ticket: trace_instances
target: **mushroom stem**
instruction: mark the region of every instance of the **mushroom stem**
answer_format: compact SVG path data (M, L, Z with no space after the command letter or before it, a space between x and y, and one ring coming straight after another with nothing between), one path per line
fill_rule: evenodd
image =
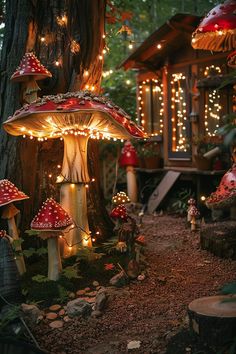
M192 216L191 223L191 231L195 231L196 229L196 220L195 216Z
M14 217L12 217L7 220L8 224L8 232L11 237L15 240L19 240L19 237L17 228ZM21 255L17 255L16 258L16 262L18 270L20 274L21 275L25 273L26 272L26 268L24 260L24 257ZM16 247L16 251L22 251L21 245L19 245Z
M22 94L23 102L32 103L36 101L37 99L37 91L41 90L40 89L37 83L32 76L32 77L29 78L28 81L22 83Z
M127 193L129 197L131 202L136 203L137 201L137 187L136 174L133 166L128 166L126 167L127 179Z
M61 192L60 197L62 206L68 213L79 227L75 228L64 234L64 238L66 239L66 243L64 242L63 256L68 257L77 254L79 247L84 246L90 247L92 245L89 230L87 211L87 193L85 185L81 183L77 184L67 183L63 183L61 186ZM60 239L60 242L63 242L63 239Z
M62 207L69 213L78 227L65 234L66 242L64 245L63 257L68 257L77 253L79 246L92 246L91 239L89 232L89 229L87 211L87 199L85 183L90 181L87 166L87 146L89 137L85 136L80 136L68 135L64 137L64 154L62 170L61 174L64 178L64 182L70 182L61 184L61 194L60 199Z
M57 281L59 278L59 273L61 272L62 268L61 260L60 255L59 248L58 237L50 237L52 238L48 238L48 279L55 281Z

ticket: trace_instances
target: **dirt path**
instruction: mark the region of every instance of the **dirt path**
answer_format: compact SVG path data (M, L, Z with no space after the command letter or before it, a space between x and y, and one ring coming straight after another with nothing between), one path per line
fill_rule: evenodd
M118 291L109 299L108 304L103 316L97 319L76 319L65 324L62 330L51 330L43 323L36 329L36 336L43 348L54 354L80 354L84 353L99 354L110 354L127 353L127 341L140 341L140 348L129 351L133 353L166 353L167 342L178 332L183 328L188 327L186 310L189 303L195 298L207 295L215 295L224 283L235 281L236 262L217 258L199 249L199 232L191 233L185 224L185 219L166 216L144 216L142 230L146 237L148 246L146 254L148 263L147 278L142 282L134 281L128 286Z

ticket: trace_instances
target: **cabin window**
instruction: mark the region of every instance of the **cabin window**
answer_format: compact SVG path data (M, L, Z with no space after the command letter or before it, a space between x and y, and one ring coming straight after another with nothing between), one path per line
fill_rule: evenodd
M150 79L152 80L147 79L139 83L138 105L139 111L139 116L140 122L146 132L151 135L155 136L162 135L163 131L163 113L164 109L163 96L163 85L159 83L157 79Z
M186 77L185 73L181 72L171 73L170 79L169 94L170 103L169 106L170 117L169 146L169 157L174 157L178 158L187 157L190 152L189 130L188 111L188 99L187 90Z
M211 136L215 136L220 125L220 119L222 107L221 104L221 98L220 93L221 92L216 89L209 89L205 91L205 96L204 117L204 123L206 135Z

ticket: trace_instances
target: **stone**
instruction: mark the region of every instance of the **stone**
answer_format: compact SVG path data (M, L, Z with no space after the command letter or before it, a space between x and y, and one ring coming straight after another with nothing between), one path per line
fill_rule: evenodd
M59 316L64 316L65 314L65 310L63 309L61 309L58 313Z
M92 285L95 287L98 287L100 285L98 281L93 281Z
M51 322L50 321L49 326L54 329L62 328L64 324L63 321L59 320Z
M59 311L57 310L61 309L61 305L56 304L49 307L50 312L51 311Z
M98 310L94 310L93 312L92 310L91 317L96 318L101 317L102 316L102 312Z
M76 296L77 295L73 292L70 292L68 296L69 298L74 299Z
M140 273L139 265L136 260L131 260L128 264L127 275L128 273L129 278L134 279L136 279Z
M138 275L137 279L138 281L142 281L146 278L145 274L141 274L139 275Z
M64 319L63 317L64 322L68 322L72 320L71 319L69 316L64 316Z
M87 291L86 296L91 297L95 297L97 295L97 291L90 291L92 292L88 292Z
M42 316L42 312L37 306L32 304L28 304L22 303L21 306L21 312L22 310L24 320L25 320L32 324L37 324L39 321L39 317Z
M79 290L76 292L77 297L78 296L82 296L85 295L86 291L83 289Z
M46 314L46 319L53 320L57 318L58 317L57 313L53 312L50 312Z
M107 300L107 296L105 291L99 291L96 296L95 307L95 311L99 311L103 310L106 304Z
M121 271L121 272L112 277L109 282L112 286L121 287L127 284L128 283L128 279L124 271Z
M92 308L90 304L82 299L76 298L78 299L73 300L68 302L66 307L68 316L70 317L83 316L87 316L91 314Z
M136 349L140 348L141 341L137 340L139 341L134 340L133 341L129 341L127 345L127 349L129 350Z

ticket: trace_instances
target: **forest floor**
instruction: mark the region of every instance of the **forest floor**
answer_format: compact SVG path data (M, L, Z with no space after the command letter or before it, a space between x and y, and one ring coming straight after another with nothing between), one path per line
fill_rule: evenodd
M34 328L34 334L41 348L52 354L115 354L128 352L146 354L150 353L169 354L214 354L214 350L199 343L188 331L188 324L187 307L190 302L199 297L217 294L224 284L235 281L236 267L236 261L220 259L200 249L199 240L199 231L193 232L187 227L185 218L175 217L166 215L160 216L153 216L145 215L141 229L146 238L147 244L146 254L147 268L147 277L142 281L133 281L128 285L115 291L108 299L107 305L102 316L98 318L74 318L64 324L63 328L57 329L51 329L44 320ZM139 348L128 350L127 346L130 341Z

